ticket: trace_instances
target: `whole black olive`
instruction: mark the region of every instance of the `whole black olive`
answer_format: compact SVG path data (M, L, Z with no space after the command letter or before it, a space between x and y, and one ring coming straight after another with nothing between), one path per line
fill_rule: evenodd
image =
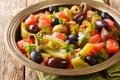
M49 7L49 11L51 14L55 11L56 12L60 11L59 10L57 6L51 6Z
M76 42L78 41L78 35L74 34L70 34L68 37L68 39L69 39Z
M78 13L80 14L76 14L73 18L73 20L80 24L82 24L82 23L86 18L86 17L85 13Z
M57 18L53 18L52 21L52 25L53 27L58 24L59 24L59 19Z
M96 26L99 31L100 31L104 28L108 30L109 26L107 22L103 20L96 20L95 23Z
M39 31L38 27L35 25L30 25L29 27L28 25L28 31L31 33L35 33L36 35Z
M87 56L85 59L86 63L87 62L89 63L87 64L94 65L98 63L98 61L97 57L93 56L89 55L91 56Z
M47 65L51 67L58 68L66 68L68 63L68 61L64 59L60 58L50 58L48 61Z
M43 60L42 55L37 51L35 50L31 52L30 56L33 61L37 63L43 62L41 61Z
M101 12L101 14L100 14L103 20L104 19L109 19L113 20L113 19L109 14L105 12Z

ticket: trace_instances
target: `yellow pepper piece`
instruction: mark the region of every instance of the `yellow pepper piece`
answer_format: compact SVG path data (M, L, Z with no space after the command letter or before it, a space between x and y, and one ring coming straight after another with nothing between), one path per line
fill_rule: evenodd
M60 51L55 51L47 49L46 48L46 52L49 54L51 54L49 55L53 57L60 58L67 59L68 55L69 54L65 52L58 50Z
M68 15L68 17L71 21L73 18L71 11L67 8L65 8L63 12L64 12L67 17Z
M21 25L21 35L23 39L29 38L27 37L31 34L26 30L26 24L22 22Z
M73 68L76 69L87 67L89 66L89 64L79 57L75 57L77 58L73 58L71 61Z
M90 52L93 47L93 44L91 43L87 43L84 47L78 54L82 56L82 58L84 58L89 55L90 55Z

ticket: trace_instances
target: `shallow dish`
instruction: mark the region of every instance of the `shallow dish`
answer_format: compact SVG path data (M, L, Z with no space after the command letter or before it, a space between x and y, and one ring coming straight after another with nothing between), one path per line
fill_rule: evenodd
M6 45L11 54L15 59L23 64L35 69L35 70L42 71L42 72L54 74L67 76L82 75L88 74L100 71L105 69L113 65L117 62L119 61L120 57L120 50L115 54L111 57L103 62L95 65L93 66L88 67L80 69L61 69L49 67L41 65L40 65L36 63L24 56L18 48L16 44L16 41L18 41L20 37L19 36L21 35L17 34L21 32L19 32L20 27L20 23L24 20L31 14L33 13L34 14L39 12L45 10L45 8L47 8L52 5L52 6L55 5L53 6L62 5L68 5L66 6L77 4L79 5L81 2L85 2L86 3L90 6L98 10L106 12L113 17L115 21L117 26L115 26L119 29L120 29L120 27L117 27L120 26L120 16L118 12L112 8L104 4L95 1L75 0L63 0L65 1L61 0L47 0L49 1L44 1L33 5L21 11L15 16L13 18L8 26L8 27L5 34L5 39L4 37Z

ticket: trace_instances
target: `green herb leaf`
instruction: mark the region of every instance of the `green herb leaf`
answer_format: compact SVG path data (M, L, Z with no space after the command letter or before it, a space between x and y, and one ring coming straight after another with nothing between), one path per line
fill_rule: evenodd
M63 18L57 18L59 19L59 23L62 24L66 23L65 22Z
M95 22L96 20L101 19L101 18L97 12L96 11L93 15L91 22L91 24L93 28L93 30L96 29Z
M70 52L72 54L74 50L73 47L75 46L71 45L68 44L62 47L62 49L66 51L64 52Z
M81 44L84 40L86 42L89 38L90 40L90 36L91 37L89 33L80 32L78 35L79 36L78 39L78 45L82 45ZM84 44L85 44L85 43L84 42Z
M97 56L103 60L106 58L106 54L107 54L104 49L101 49L101 51L97 53Z
M74 27L70 30L72 30L72 34L75 34L78 29L79 24L74 25L76 26L72 26Z
M25 49L29 54L34 50L36 46L34 44L25 42L24 41L23 46Z
M51 14L52 18L54 18L56 14L56 12L55 11Z
M63 10L67 7L59 7L59 11L65 11Z
M39 40L41 40L43 37L42 33L37 33L36 38Z
M78 39L78 44L80 45L82 42L85 36L83 32L81 32L77 35L79 36Z

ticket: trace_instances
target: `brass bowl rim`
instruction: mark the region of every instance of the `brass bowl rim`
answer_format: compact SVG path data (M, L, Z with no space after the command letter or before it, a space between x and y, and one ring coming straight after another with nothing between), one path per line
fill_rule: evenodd
M90 5L90 6L99 10L107 12L117 21L118 25L120 25L120 17L119 12L112 8L104 4L99 2L86 0L87 1L83 0L73 0L75 1L71 0L46 0L48 1L43 1L30 6L24 9L14 16L11 21L8 25L7 29L6 29L4 37L5 43L7 48L10 53L15 59L23 64L35 69L35 70L40 71L47 73L59 75L69 76L82 75L89 74L103 70L113 65L119 61L120 57L120 50L114 55L105 61L96 65L80 69L61 69L49 67L38 64L29 59L23 55L17 47L15 39L15 35L17 28L20 24L28 15L37 11L45 8L50 6L51 5L67 5L65 4L69 5L78 4L78 3L80 4L81 2L85 2Z

